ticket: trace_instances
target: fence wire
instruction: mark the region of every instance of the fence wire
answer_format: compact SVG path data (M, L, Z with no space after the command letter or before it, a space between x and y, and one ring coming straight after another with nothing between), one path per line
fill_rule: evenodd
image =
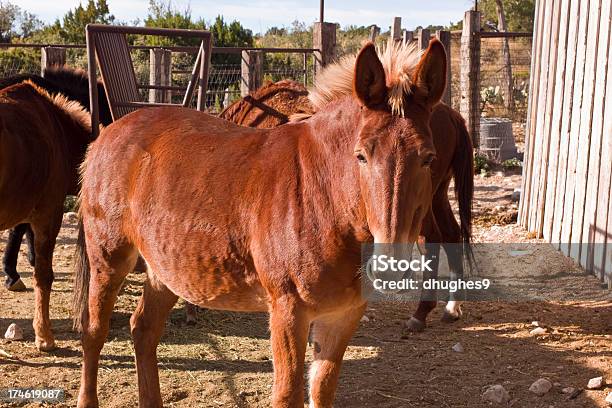
M524 124L526 116L531 58L531 38L481 38L481 111L483 116L511 118L516 124ZM242 75L241 58L239 54L224 54L214 53L209 74L206 108L213 113L218 112L240 98ZM268 52L264 54L263 82L291 79L311 87L315 75L313 54L289 53ZM40 74L40 48L13 48L0 49L0 77L7 77L19 74ZM451 106L458 110L461 98L460 82L461 60L461 33L454 32L451 36L450 62L451 68ZM172 85L186 87L195 61L195 54L175 52L172 55ZM149 84L149 50L132 50L132 58L138 83ZM68 66L85 69L87 62L86 49L68 48L65 61ZM507 69L502 49L506 41L508 42L512 78L509 96ZM172 102L182 102L183 92L171 91ZM141 90L142 100L148 100L149 91ZM386 39L381 36L376 42L382 42ZM517 139L522 138L519 131Z
M511 119L517 124L524 124L526 120L528 100L532 46L532 38L482 38L481 43L481 56L480 60L481 72L481 107L482 115L486 117L499 117ZM508 59L504 56L504 49L506 45L509 52ZM523 139L525 134L517 134L517 139ZM509 65L505 63L509 60Z

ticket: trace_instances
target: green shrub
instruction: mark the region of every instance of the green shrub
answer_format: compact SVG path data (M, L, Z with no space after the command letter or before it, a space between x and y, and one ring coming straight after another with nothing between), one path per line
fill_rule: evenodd
M480 174L485 175L490 171L489 161L487 157L483 154L477 153L474 158L474 169L476 174Z
M522 167L522 163L519 159L515 158L511 159L506 160L501 164L505 171L506 170L514 169Z
M64 213L69 212L77 212L78 210L78 201L77 196L74 196L70 195L66 197L64 204Z

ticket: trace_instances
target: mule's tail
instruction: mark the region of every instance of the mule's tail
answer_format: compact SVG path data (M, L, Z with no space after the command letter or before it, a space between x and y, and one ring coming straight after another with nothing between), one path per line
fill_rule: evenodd
M473 146L472 141L464 120L457 115L457 126L459 137L456 150L452 162L452 168L454 176L455 186L455 193L459 208L460 226L464 257L467 261L469 269L472 270L474 257L471 246L472 232L472 205L474 190L474 177Z
M82 320L84 312L88 309L88 302L90 274L90 267L86 249L85 236L82 217L79 211L78 236L76 246L75 262L76 270L74 279L73 296L73 329L81 333L83 322Z

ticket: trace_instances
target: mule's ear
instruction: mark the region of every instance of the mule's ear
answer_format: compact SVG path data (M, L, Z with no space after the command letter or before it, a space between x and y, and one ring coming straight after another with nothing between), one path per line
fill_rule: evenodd
M387 97L387 91L384 68L376 52L375 47L370 41L362 49L356 59L353 83L353 87L355 94L362 104L367 107L372 107L386 103Z
M442 43L438 39L433 39L424 53L414 72L413 81L415 88L415 95L418 101L430 108L440 101L444 93L447 83L446 75L447 73L447 59L446 52Z

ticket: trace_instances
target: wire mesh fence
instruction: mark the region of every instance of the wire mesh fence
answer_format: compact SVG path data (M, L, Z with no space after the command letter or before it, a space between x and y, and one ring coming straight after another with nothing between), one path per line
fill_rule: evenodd
M486 117L500 117L512 119L515 123L524 124L526 116L531 58L531 37L512 38L482 38L480 67L481 71L481 114ZM206 108L213 113L217 113L240 97L243 78L240 54L233 53L227 54L213 53L209 75ZM309 86L313 84L315 73L315 57L313 52L265 52L263 59L263 82L291 79ZM41 53L40 48L25 48L17 46L0 49L0 77L6 77L24 73L39 74ZM451 106L458 110L461 98L460 78L461 62L461 32L453 32L451 36L450 64L451 68ZM186 88L191 76L191 72L195 59L195 54L188 52L172 52L171 85ZM149 49L132 49L132 58L138 83L149 84L150 68ZM66 61L67 66L85 69L87 61L85 48L67 48ZM172 102L181 102L183 96L180 91L170 91ZM144 101L148 99L149 91L144 89L140 92ZM507 59L504 49L507 41Z
M502 117L512 119L513 121L524 122L526 118L529 86L532 45L532 38L481 38L481 103L483 116L490 117Z
M213 53L209 74L206 100L205 104L208 111L212 113L217 113L241 97L241 86L243 79L241 60L240 54ZM314 55L310 52L266 52L263 59L262 78L264 83L268 81L273 82L285 79L291 79L307 86L312 85L314 78ZM0 78L9 77L21 74L41 74L41 52L39 47L24 47L16 46L0 49ZM170 74L171 78L169 85L181 87L186 89L191 76L196 57L195 53L179 51L172 53ZM139 84L150 84L150 62L149 49L133 48L131 53L136 79ZM67 48L66 53L66 65L73 68L86 69L87 65L87 57L85 48ZM182 102L184 91L167 91L173 103L178 103ZM141 100L149 100L149 89L140 89Z

